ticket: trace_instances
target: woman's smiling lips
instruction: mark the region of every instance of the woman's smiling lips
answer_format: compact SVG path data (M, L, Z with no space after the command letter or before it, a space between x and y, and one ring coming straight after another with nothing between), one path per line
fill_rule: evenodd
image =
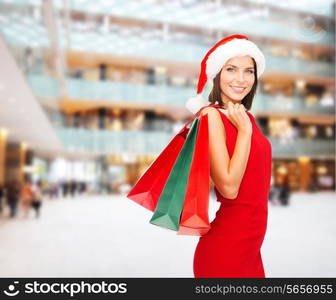
M239 93L239 94L243 92L245 89L245 87L240 87L230 86L235 93Z

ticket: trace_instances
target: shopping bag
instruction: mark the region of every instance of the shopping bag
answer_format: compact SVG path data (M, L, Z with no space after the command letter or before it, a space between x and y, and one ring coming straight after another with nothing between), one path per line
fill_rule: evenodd
M194 150L198 129L199 118L194 118L192 125L184 144L177 158L158 201L156 208L150 222L152 224L177 231L179 229L179 225L181 213L184 202L187 184L188 182Z
M152 211L154 211L165 184L175 162L184 144L190 129L189 125L195 119L193 118L189 120L173 138L166 147L149 166L128 193L126 197L134 201L144 207Z
M183 206L182 213L177 234L182 235L203 235L210 230L210 226L208 212L209 206L210 184L210 170L209 147L208 114L200 117L198 133L189 177L186 193Z
M157 158L147 169L128 194L127 197L154 212L153 216L150 223L177 231L177 234L188 235L204 235L210 228L208 216L210 181L210 175L208 123L208 115L200 116L201 109L193 119L189 120L176 136L172 140ZM195 130L196 118L198 120L196 137L194 141L193 147L185 147L187 141L187 137L191 137L191 129L188 127L191 122L195 122L190 127ZM170 211L166 201L157 208L160 196L164 199L175 199L175 206L171 203ZM185 156L190 156L192 152L193 156L188 169L186 162L183 168L182 158ZM176 180L176 174L182 175L189 171L188 179L182 176L178 177L185 180ZM168 178L172 173L175 167L176 168L168 185ZM209 106L220 107L219 105L210 104ZM174 193L182 197L172 197ZM184 146L186 150L181 154L181 153ZM180 163L176 164L179 157Z

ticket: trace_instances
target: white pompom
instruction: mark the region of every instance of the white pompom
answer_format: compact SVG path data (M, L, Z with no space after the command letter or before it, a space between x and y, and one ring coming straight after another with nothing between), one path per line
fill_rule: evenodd
M195 97L189 98L186 103L185 106L188 110L194 114L196 114L201 108L210 104L212 103L202 97L201 94L199 94Z

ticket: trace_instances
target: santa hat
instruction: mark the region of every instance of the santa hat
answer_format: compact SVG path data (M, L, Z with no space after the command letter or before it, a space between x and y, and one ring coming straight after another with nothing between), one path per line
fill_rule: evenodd
M258 47L244 35L232 35L225 38L215 44L206 54L201 63L201 70L198 83L197 92L197 96L189 99L188 100L185 105L188 110L195 114L199 111L199 109L210 104L210 102L202 97L201 94L207 81L213 80L220 71L227 60L233 57L249 55L255 60L257 67L257 77L259 78L265 69L265 57Z

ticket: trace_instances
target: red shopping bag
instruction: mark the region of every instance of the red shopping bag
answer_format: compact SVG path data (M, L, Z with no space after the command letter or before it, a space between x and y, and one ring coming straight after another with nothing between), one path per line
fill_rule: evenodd
M199 118L195 118L184 144L169 175L159 199L152 217L150 221L151 224L159 226L176 231L179 231L179 225L184 202L186 192L187 184L190 174L195 145L197 138Z
M190 171L184 203L178 231L177 234L182 235L203 235L209 231L210 227L208 212L209 205L210 183L210 171L209 148L208 116L208 115L207 114L200 117L199 129L195 146L194 154Z
M188 125L197 117L200 125L195 144L193 158L191 164L189 177L186 183L186 192L183 198L183 205L180 217L177 234L186 235L204 235L210 228L208 215L210 182L209 142L208 129L208 115L200 116L201 109L192 119L187 122L176 136L171 140L167 146L152 163L136 183L127 195L128 198L148 209L154 212L157 206L158 202L177 159L183 147L190 129ZM170 192L175 193L172 187ZM216 107L219 105L214 105L208 105Z
M154 211L166 182L176 160L183 146L190 128L188 126L196 116L188 121L178 133L173 138L166 147L150 165L128 193L126 197L132 200L146 208L152 211Z

